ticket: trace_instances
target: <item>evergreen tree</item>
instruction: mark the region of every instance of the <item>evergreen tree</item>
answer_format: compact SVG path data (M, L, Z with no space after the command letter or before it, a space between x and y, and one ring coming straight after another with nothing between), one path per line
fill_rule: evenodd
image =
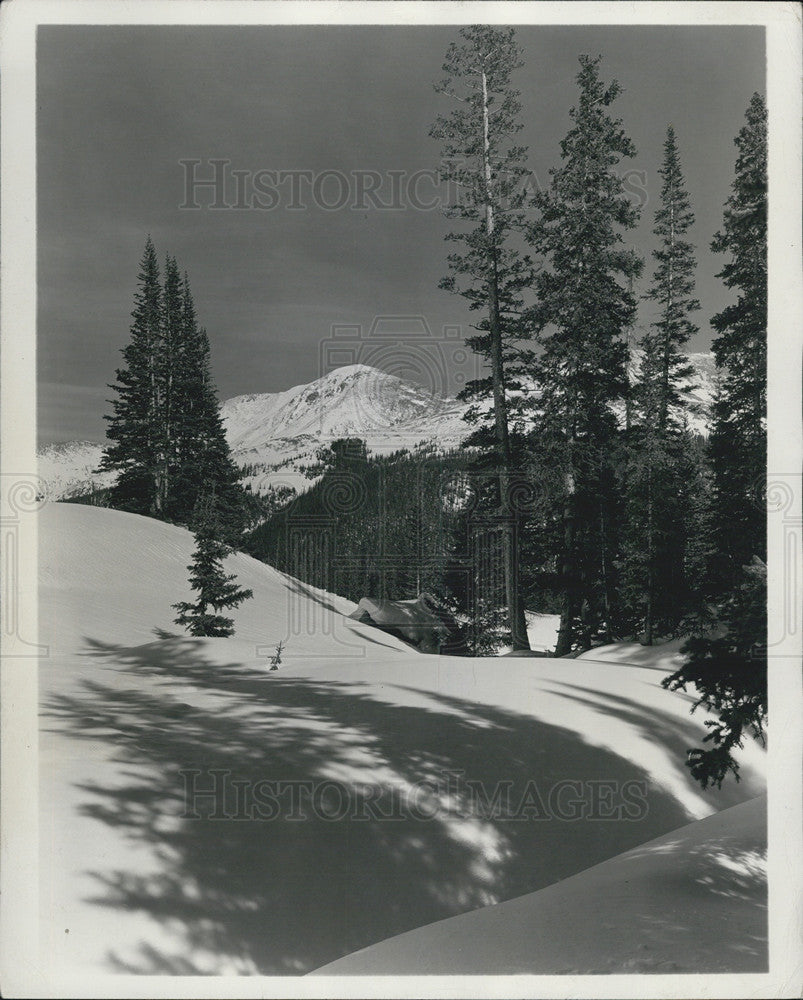
M644 351L641 384L644 403L642 414L649 412L653 423L662 435L683 429L685 414L690 412L688 400L690 389L682 384L694 373L682 349L699 328L689 318L699 307L699 301L694 296L696 259L694 247L685 237L695 221L681 168L674 129L670 124L665 141L663 167L658 171L663 180L660 205L656 211L654 233L661 245L652 253L656 264L652 286L646 298L658 304L658 317L640 344Z
M341 459L325 468L320 479L249 534L246 544L248 553L310 584L334 591L358 602L364 595L402 601L428 591L461 619L467 618L472 601L467 584L469 573L457 536L466 517L465 502L466 456L463 450L436 455L429 449L367 457L362 452L363 441L334 442Z
M735 139L738 154L732 192L726 203L722 230L715 235L711 248L731 256L719 275L727 287L738 289L738 299L711 320L717 334L712 346L720 376L710 445L712 490L706 512L711 534L696 557L706 561L708 579L693 626L695 634L683 648L689 660L662 683L673 690L694 684L700 696L698 702L719 716L709 722L711 748L691 750L687 764L704 787L711 783L719 786L730 770L738 779L738 767L731 753L749 732L762 740L767 709L767 607L763 489L766 473L767 192L767 117L763 97L754 93L747 111L746 123Z
M629 202L617 167L622 158L635 156L635 149L620 123L607 110L621 91L616 81L606 88L599 75L599 59L580 56L579 101L570 111L572 126L561 144L562 166L551 171L551 188L534 196L542 217L530 228L530 240L548 264L534 280L538 300L532 311L542 349L532 368L541 392L533 427L553 472L559 471L559 486L553 499L555 520L559 525L561 622L555 655L561 656L597 637L609 638L616 602L615 570L617 505L613 459L617 438L616 405L627 396L627 353L624 336L634 319L636 305L627 283L640 272L641 262L624 245L622 233L636 226L640 210Z
M368 455L366 442L359 438L339 438L317 449L315 455L315 461L302 470L306 478L317 478L329 471L350 471L367 461Z
M220 524L213 490L210 495L197 505L196 522L194 533L196 545L192 563L187 567L190 572L189 582L192 590L198 593L197 599L193 602L180 602L172 606L179 612L175 620L176 624L182 625L194 636L210 636L225 637L234 634L233 619L220 614L222 610L237 607L244 601L253 597L252 590L239 588L235 582L236 575L224 573L223 560L232 550L220 539Z
M511 87L511 74L523 64L513 29L474 25L460 30L461 44L451 43L443 66L445 77L435 89L460 105L449 114L439 116L429 134L443 142L442 179L458 191L446 215L469 223L470 228L449 234L446 239L463 244L463 249L449 254L448 261L452 274L440 282L442 288L462 295L482 317L474 326L478 334L467 339L467 346L486 360L489 375L469 382L459 397L478 403L468 409L467 418L478 426L466 444L480 448L496 477L496 495L491 500L502 537L502 558L508 625L514 648L529 649L521 594L516 548L517 512L511 498L514 462L510 438L510 391L517 387L521 367L516 342L526 334L522 314L522 292L532 281L531 261L517 249L511 237L523 226L521 180L525 173L525 150L512 142L522 126L518 119L521 109L518 92Z
M179 363L184 331L183 316L183 305L184 291L176 259L167 255L165 263L160 346L158 361L158 372L161 385L161 397L159 413L160 435L158 460L160 469L159 486L161 496L160 509L169 516L172 506L173 477L177 470L178 460L176 441L177 420L181 399L177 398Z
M172 504L171 513L176 519L188 521L202 486L206 481L197 466L197 460L203 450L202 430L206 391L209 378L208 361L204 356L205 348L198 325L194 303L188 277L185 271L181 285L181 319L179 347L174 356L175 366L174 374L172 435L177 458L177 470L172 486Z
M196 495L200 484L207 483L215 489L221 529L227 541L234 542L243 530L246 515L244 492L240 481L241 475L231 456L220 412L216 389L211 374L211 354L207 331L201 326L194 338L189 340L186 347L187 362L191 375L188 381L187 394L192 403L189 412L192 418L185 442L188 459L183 465L184 482L190 484L191 493Z
M731 752L742 745L745 737L751 735L763 742L767 713L766 633L766 565L756 556L750 565L744 566L739 584L718 609L709 634L695 636L683 647L688 659L681 668L661 682L665 688L684 691L691 684L698 696L691 711L701 705L718 715L718 719L705 721L710 731L703 741L711 747L689 749L687 762L692 774L705 788L711 783L719 787L729 771L738 779L738 765Z
M732 192L725 205L723 225L712 241L712 250L730 256L719 275L727 287L738 291L737 300L714 316L711 322L717 334L712 345L720 377L720 394L715 403L711 450L714 479L714 546L718 555L712 574L723 591L740 576L740 568L756 555L764 559L766 552L764 506L763 500L766 471L766 339L767 317L767 113L763 97L754 93L747 110L746 123L734 140L738 150Z
M235 542L244 528L247 518L245 493L240 482L241 473L232 459L224 428L212 373L211 351L206 330L198 325L189 279L185 273L180 285L181 293L178 348L174 356L173 397L174 407L171 423L171 440L176 459L169 512L172 519L186 524L192 515L193 507L203 488L214 488L221 531L228 542Z
M630 409L631 425L627 432L625 566L623 588L643 626L642 643L652 644L657 626L663 634L674 629L682 614L686 589L683 570L689 506L684 487L692 473L688 465L694 454L692 438L687 429L689 378L694 372L682 349L697 330L689 315L700 307L694 296L695 247L685 238L694 220L681 168L674 129L669 125L664 147L661 202L655 214L654 234L660 242L653 254L655 267L652 285L646 297L657 305L657 317L639 344L642 350L640 369Z
M117 372L116 395L107 433L111 443L106 449L99 468L120 473L110 495L110 505L185 524L190 522L195 503L204 485L215 489L221 529L227 541L236 541L254 511L240 483L241 476L230 455L212 377L209 340L205 330L199 327L187 276L181 277L176 259L167 256L162 287L154 245L148 237L140 271L130 341L122 350L126 365Z
M108 421L107 436L109 441L100 463L100 470L118 472L118 477L109 497L111 506L157 516L161 510L160 467L159 452L161 439L158 415L160 402L159 362L162 336L162 293L156 251L149 236L146 242L138 277L139 283L133 312L130 341L122 350L125 365L116 371L116 383L108 385L116 392L116 398L110 401L114 412L104 417Z

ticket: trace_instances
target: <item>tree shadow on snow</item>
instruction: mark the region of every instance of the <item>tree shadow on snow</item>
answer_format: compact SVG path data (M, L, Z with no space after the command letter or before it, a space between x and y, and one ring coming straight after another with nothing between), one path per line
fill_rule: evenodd
M657 743L667 750L678 765L688 787L697 793L712 799L718 811L765 792L764 779L752 774L749 769L743 768L738 782L732 779L727 780L720 789L710 788L704 793L684 763L689 749L700 745L708 730L702 725L703 711L700 712L700 721L696 723L690 718L685 723L672 714L653 708L646 712L643 704L633 699L566 682L554 682L567 690L563 691L552 688L551 693L586 706L602 715L621 720L638 731L651 743ZM675 693L692 704L696 699L682 693Z
M78 741L109 746L119 767L108 783L80 782L81 813L114 828L131 841L148 845L161 862L158 876L97 867L95 905L143 912L164 925L180 926L186 945L178 955L143 944L135 961L110 951L110 966L120 972L193 974L192 956L199 950L241 959L263 974L301 974L379 940L455 914L531 892L687 823L691 817L677 800L657 786L647 787L647 814L633 820L558 818L550 807L549 792L559 781L649 781L637 763L588 743L572 731L523 715L425 691L411 706L402 689L386 684L379 695L365 685L280 675L235 664L207 662L198 643L183 639L129 649L90 640L87 654L101 658L104 667L75 694L52 695L43 707L52 727ZM320 781L334 779L317 802L301 791L303 819L290 819L288 793L281 795L277 817L255 813L257 786L269 797L271 788L258 782ZM466 781L479 782L489 803L500 783L508 783L508 804L497 817L467 790ZM189 818L186 786L192 780L198 790L227 788L225 799L196 798L196 818ZM389 789L427 781L441 786L440 794L424 788L400 805ZM531 780L541 798L523 819L510 818ZM652 733L676 750L677 730ZM446 771L461 775L448 794L443 789ZM209 817L215 809L231 818ZM239 802L233 782L242 782Z

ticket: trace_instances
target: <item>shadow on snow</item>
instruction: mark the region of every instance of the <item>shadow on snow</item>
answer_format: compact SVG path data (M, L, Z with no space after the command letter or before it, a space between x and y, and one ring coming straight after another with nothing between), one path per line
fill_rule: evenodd
M192 640L175 639L131 649L89 640L88 655L102 658L104 681L84 680L77 694L51 696L44 708L51 725L75 739L109 745L123 781L80 783L81 812L150 847L161 863L157 876L126 870L95 870L97 906L144 912L157 921L180 925L187 945L178 956L143 944L136 962L108 953L110 966L122 972L194 974L191 956L196 948L244 959L262 974L300 974L392 935L472 909L534 891L689 822L690 817L677 799L649 782L643 769L628 759L587 743L573 731L526 716L430 692L406 692L407 706L404 691L387 684L378 696L365 685L285 676L236 664L212 664ZM184 769L199 769L198 788L210 787L214 770L246 783L332 778L348 786L352 804L370 794L364 784L414 785L451 771L482 784L490 799L498 782L511 782L511 802L517 802L532 779L544 799L558 780L647 781L648 814L638 821L529 819L476 815L462 788L441 800L433 818L327 820L310 814L305 820L185 818ZM653 724L649 734L676 755L680 746L677 719ZM645 721L625 705L605 708L641 725Z

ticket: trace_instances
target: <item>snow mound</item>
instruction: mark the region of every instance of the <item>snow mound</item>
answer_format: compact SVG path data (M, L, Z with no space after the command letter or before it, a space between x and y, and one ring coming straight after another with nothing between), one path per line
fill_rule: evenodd
M234 612L237 631L230 639L193 639L178 633L170 605L186 597L192 538L188 531L138 516L89 506L48 504L40 512L40 640L51 647L39 665L42 723L40 741L41 946L53 981L101 972L302 974L396 934L544 889L692 822L763 793L765 754L753 744L741 752L742 782L703 793L684 768L684 752L704 735L703 714L689 716L691 697L661 689L662 671L612 660L478 659L421 654L374 628L346 619L354 604L308 587L245 555L232 555L226 567L256 595ZM279 670L270 672L267 660L280 639L286 643Z
M604 663L637 666L661 671L666 674L674 672L682 663L684 659L680 651L686 640L684 636L649 646L644 646L637 642L623 642L597 647L580 654L578 659Z
M767 972L766 798L758 797L656 839L536 893L420 928L373 946L316 970L314 975L565 974L656 973L660 974Z

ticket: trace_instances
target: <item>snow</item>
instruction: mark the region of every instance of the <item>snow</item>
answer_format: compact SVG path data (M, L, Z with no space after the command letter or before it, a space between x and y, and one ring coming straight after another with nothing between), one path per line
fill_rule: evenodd
M556 646L560 619L560 615L548 614L543 614L535 612L526 612L527 634L531 650L549 652L553 651Z
M315 975L493 974L712 973L767 971L766 799L763 795L672 832L538 892L417 929L357 952L317 970Z
M53 978L102 972L303 974L377 942L466 912L567 885L574 875L715 814L740 837L735 806L764 793L765 758L756 744L743 749L741 783L703 792L689 777L682 754L703 736L703 714L689 715L691 697L661 689L669 649L641 652L639 663L595 649L596 659L477 659L420 655L386 634L347 618L355 604L309 587L241 553L229 557L227 568L256 595L233 613L238 631L230 639L189 639L172 624L171 603L189 597L186 579L193 541L187 531L135 515L95 507L50 503L40 511L40 639L51 651L40 663L41 946ZM328 794L345 799L348 815L336 822L315 809L302 821L254 814L228 797L230 819L194 819L183 816L189 771L203 790L226 774L249 794L261 782L330 782ZM647 811L629 819L556 816L550 798L561 782L579 782L583 809L599 782L640 789ZM722 837L711 857L720 859L707 889L711 906L750 879L759 881L760 845L743 843L736 853ZM631 971L650 958L655 929L646 920L633 927L605 970ZM534 781L549 813L519 820L482 805L501 786L519 804ZM650 891L673 913L673 871L656 867ZM750 963L763 946L737 920L730 936ZM617 921L638 913L643 896L616 899ZM271 672L267 663L279 640L286 642L279 671ZM677 858L693 853L692 846L678 833ZM674 924L692 919L678 910Z
M713 404L716 392L717 371L713 352L700 352L687 355L686 359L691 367L691 374L688 378L679 380L680 392L696 412L687 415L690 430L704 437L708 437ZM644 352L641 348L631 348L628 369L631 383L638 380Z
M134 514L76 504L47 504L40 515L44 534L40 547L40 628L52 652L72 652L85 648L87 639L94 636L125 647L153 641L156 629L176 633L172 603L191 598L186 571L195 545L190 531ZM239 642L253 650L259 645L287 640L290 653L320 653L325 635L335 647L342 638L362 650L368 643L355 638L368 628L342 618L357 607L353 602L310 587L245 554L237 553L226 559L226 571L236 573L241 586L254 588L256 597L232 612ZM409 646L389 636L383 639L389 649L408 652Z
M58 499L87 494L94 488L104 488L112 485L116 478L114 473L100 473L96 471L103 454L103 446L97 443L88 441L76 441L58 445L50 445L39 450L37 457L38 461L38 474L44 484L45 495L50 499Z
M425 389L367 365L357 364L336 368L317 380L276 393L248 394L227 399L221 406L221 415L236 464L258 468L243 480L255 491L264 491L270 486L289 486L300 492L312 485L301 470L314 462L316 450L324 443L349 435L365 439L370 453L381 455L430 443L442 451L459 446L471 428L462 418L467 405L451 398L434 396ZM90 486L107 487L113 480L112 474L93 474L102 454L102 445L91 442L72 442L62 445L51 445L39 450L39 474L45 483L49 500L89 493ZM713 354L690 354L689 360L695 372L690 382L691 398L702 406L702 414L691 419L692 428L705 434L714 392L715 370ZM633 351L632 371L637 366L639 351Z
M437 443L440 448L457 446L470 429L461 418L465 407L454 400L434 397L421 388L374 368L359 364L339 368L309 384L297 386L283 393L242 396L226 401L221 409L227 436L236 461L240 464L262 464L268 468L247 480L255 490L280 484L302 489L311 485L298 471L302 464L312 464L316 449L329 441L348 436L363 438L372 454L386 454L428 442Z

